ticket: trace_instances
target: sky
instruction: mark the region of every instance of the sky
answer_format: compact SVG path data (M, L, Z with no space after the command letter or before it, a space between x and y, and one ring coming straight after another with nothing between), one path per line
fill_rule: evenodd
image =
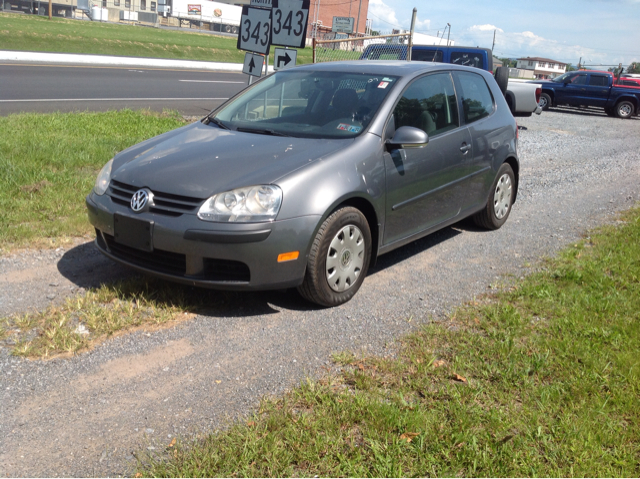
M496 36L494 55L501 58L542 57L577 65L581 58L584 65L602 69L621 63L626 66L633 61L640 61L640 0L425 0L370 0L368 17L373 23L373 29L388 34L395 28L410 29L413 7L417 8L416 32L442 36L447 24L451 24L450 37L457 45L476 46L491 48L495 30Z

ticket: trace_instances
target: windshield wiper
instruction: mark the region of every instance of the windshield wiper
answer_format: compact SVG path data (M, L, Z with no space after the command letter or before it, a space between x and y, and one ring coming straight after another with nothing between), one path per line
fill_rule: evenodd
M253 133L266 135L286 137L287 137L291 136L274 130L272 129L263 129L251 128L237 127L236 131Z
M231 129L220 120L214 117L208 117L210 123L213 123L222 128L228 130L230 130Z

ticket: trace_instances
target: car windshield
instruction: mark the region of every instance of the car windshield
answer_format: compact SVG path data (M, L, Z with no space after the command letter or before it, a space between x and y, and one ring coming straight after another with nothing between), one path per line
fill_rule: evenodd
M212 114L211 121L222 128L259 134L313 138L350 138L356 136L366 129L385 98L396 83L398 76L373 75L358 73L305 71L288 70L273 74L251 87L231 102Z
M551 81L555 82L562 83L569 81L570 81L571 77L577 73L578 72L568 72L566 73L551 80Z

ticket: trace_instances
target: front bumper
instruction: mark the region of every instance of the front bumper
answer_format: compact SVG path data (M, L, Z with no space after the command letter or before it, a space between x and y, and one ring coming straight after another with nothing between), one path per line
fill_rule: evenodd
M96 245L101 252L112 259L136 269L165 279L207 288L234 290L258 290L287 288L300 285L303 281L311 240L321 216L307 216L267 223L211 223L200 220L193 214L186 214L176 217L167 216L148 212L137 214L128 208L113 202L108 195L97 196L92 192L86 198L89 220L96 230ZM150 245L147 251L118 242L114 236L114 214L151 222L152 226ZM299 250L298 259L281 263L277 261L278 255Z

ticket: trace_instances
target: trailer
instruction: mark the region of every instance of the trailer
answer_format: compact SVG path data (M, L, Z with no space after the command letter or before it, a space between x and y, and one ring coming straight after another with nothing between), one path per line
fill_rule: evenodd
M210 24L210 30L214 31L238 34L239 30L242 12L242 7L208 0L173 0L170 13L171 16L179 19L181 23L188 22L201 27L206 24Z

